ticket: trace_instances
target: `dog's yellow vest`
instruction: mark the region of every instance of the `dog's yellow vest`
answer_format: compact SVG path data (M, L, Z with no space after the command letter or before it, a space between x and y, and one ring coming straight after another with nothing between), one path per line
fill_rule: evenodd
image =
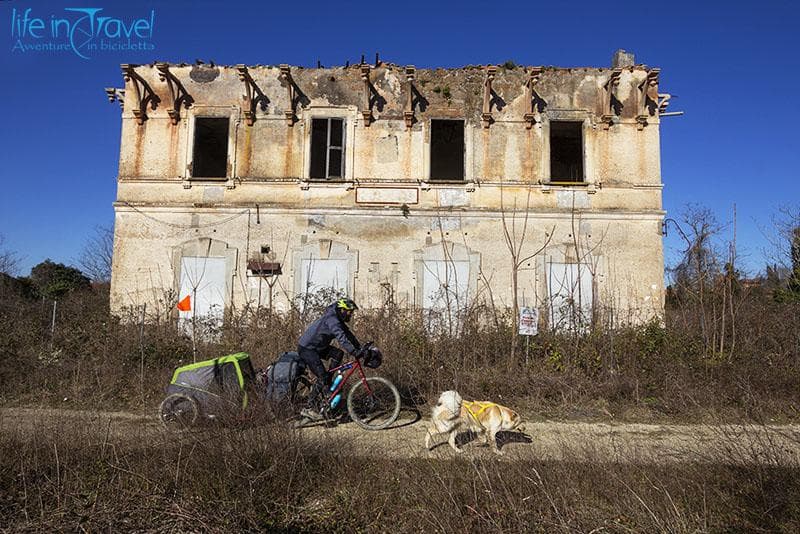
M467 410L473 418L481 427L483 426L478 418L483 412L492 407L497 405L496 403L485 401L463 401L463 404Z

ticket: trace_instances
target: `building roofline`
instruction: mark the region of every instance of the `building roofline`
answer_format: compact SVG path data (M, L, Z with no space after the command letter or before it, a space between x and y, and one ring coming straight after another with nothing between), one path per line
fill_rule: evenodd
M577 71L594 71L601 72L613 70L611 66L594 67L590 66L583 66L565 67L549 65L515 65L511 67L504 64L487 64L467 65L459 67L416 67L416 71L443 71L447 72L477 70L484 71L487 67L494 66L500 70L509 71L521 70L525 72L529 70L554 71L572 72ZM329 66L311 67L299 65L289 65L285 64L267 65L258 64L252 65L243 65L250 69L278 69L282 66L305 71L323 71L350 70L358 71L363 64L355 63L356 64ZM126 63L121 65L133 67L148 67L155 68L158 63L171 67L191 67L205 65L215 68L228 69L236 69L243 64L232 65L198 61L193 63L179 62L181 63L156 61L148 64L140 64ZM415 65L400 65L392 63L381 62L377 65L368 63L363 63L371 68L383 68L389 70L402 70ZM618 68L631 71L636 70L649 71L653 68L645 64L637 64Z

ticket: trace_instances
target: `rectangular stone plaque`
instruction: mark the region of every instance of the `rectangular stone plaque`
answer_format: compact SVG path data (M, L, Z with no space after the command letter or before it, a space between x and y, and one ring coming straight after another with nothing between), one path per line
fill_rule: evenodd
M450 188L447 188L438 190L439 204L440 207L459 207L468 205L468 195L464 189Z
M208 186L203 188L203 203L211 203L222 202L224 198L224 188L217 186Z
M584 191L566 190L564 191L557 191L557 206L560 208L566 208L570 209L573 208L579 209L590 208L588 193Z
M362 204L417 204L419 192L417 188L401 188L379 187L358 187L356 190L356 202Z

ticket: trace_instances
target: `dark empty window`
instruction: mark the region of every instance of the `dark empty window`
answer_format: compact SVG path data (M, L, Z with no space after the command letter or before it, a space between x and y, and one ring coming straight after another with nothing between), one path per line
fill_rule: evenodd
M192 177L224 178L227 174L227 163L229 128L229 118L196 118L195 123L192 173Z
M344 177L344 119L334 118L314 118L312 122L310 172L310 179L340 179Z
M431 136L430 179L435 180L464 180L464 120L431 120Z
M566 122L552 121L550 125L550 161L551 181L558 182L584 182L583 157L582 122Z

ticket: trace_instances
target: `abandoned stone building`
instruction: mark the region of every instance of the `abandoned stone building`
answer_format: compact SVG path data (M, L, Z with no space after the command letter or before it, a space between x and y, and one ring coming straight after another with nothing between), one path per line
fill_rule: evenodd
M523 67L514 64L426 70L380 62L331 68L197 64L121 65L125 88L105 90L123 106L111 298L114 312L146 307L147 313L222 318L225 312L268 307L280 312L320 292L349 294L364 308L393 304L427 310L462 310L478 304L505 310L522 306L539 309L542 324L572 325L577 321L641 322L663 313L662 186L660 171L659 120L670 95L658 94L659 70L635 63L632 55L619 51L608 68ZM175 304L190 295L191 306L179 312Z

